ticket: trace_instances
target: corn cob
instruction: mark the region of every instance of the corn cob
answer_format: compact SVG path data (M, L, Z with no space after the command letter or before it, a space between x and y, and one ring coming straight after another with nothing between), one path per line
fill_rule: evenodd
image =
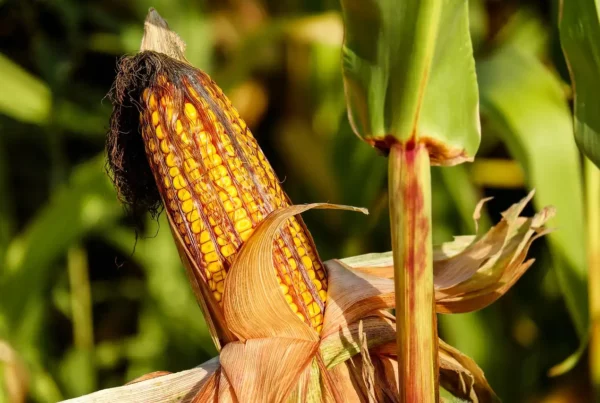
M170 79L163 73L142 92L140 120L146 153L167 211L188 248L202 271L203 280L207 283L214 299L220 303L223 296L225 277L238 251L262 220L270 213L290 203L269 163L243 120L219 87L204 73L194 69L195 76L185 75ZM311 324L317 332L321 331L327 292L327 281L325 272L310 235L300 218L291 218L280 231L274 242L273 262L281 289L291 309L304 321Z

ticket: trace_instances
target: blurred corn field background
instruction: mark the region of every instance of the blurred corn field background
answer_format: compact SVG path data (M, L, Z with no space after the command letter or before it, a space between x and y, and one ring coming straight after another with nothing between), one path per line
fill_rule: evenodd
M139 49L144 17L152 5L187 42L187 59L205 71L222 87L251 128L295 203L322 201L368 207L370 216L336 212L312 212L304 216L324 259L390 250L386 186L386 160L354 137L347 120L341 71L342 24L338 0L232 0L192 1L172 0L0 1L0 402L52 402L122 384L154 370L181 371L217 355L178 258L164 215L138 224L126 215L105 172L104 142L112 105L105 97L114 79L118 57ZM587 298L581 157L573 138L568 74L558 39L557 19L558 1L472 0L469 7L481 97L482 145L475 163L432 171L434 243L451 240L453 234L472 234L476 229L471 215L479 198L493 196L481 218L484 228L498 220L500 213L536 187L535 208L550 204L558 208L558 217L550 224L559 230L533 247L536 263L507 295L491 307L474 314L439 316L440 336L479 363L495 391L507 402L581 402L589 385L585 358L568 374L552 378L546 372L575 351L586 331Z

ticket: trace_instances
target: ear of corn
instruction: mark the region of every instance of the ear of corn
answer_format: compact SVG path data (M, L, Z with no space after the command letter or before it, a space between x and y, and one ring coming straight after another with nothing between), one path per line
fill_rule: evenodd
M239 250L262 220L272 211L290 205L274 172L245 123L218 86L205 73L195 70L196 76L183 75L170 79L164 74L142 92L140 120L147 156L168 214L192 256L201 270L201 275L217 303L222 300L226 275ZM279 233L274 243L273 262L281 289L291 309L304 321L310 324L319 332L322 328L324 308L327 296L327 281L324 269L310 235L300 218L291 218Z

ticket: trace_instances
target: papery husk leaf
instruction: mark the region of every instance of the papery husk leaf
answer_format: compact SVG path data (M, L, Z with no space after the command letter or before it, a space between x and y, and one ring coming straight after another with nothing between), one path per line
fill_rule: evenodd
M502 215L502 220L479 239L467 247L461 253L452 256L444 260L438 260L434 266L435 286L436 290L442 290L455 286L472 277L481 267L484 262L488 265L504 255L499 252L511 241L518 226L518 221L519 215L533 196L534 191L532 191L518 203L513 205L506 211ZM479 210L477 207L475 216Z
M224 374L234 390L238 400L244 401L250 397L256 402L282 402L286 400L296 385L303 371L311 362L318 348L318 342L286 338L272 337L271 338L255 339L248 340L244 343L240 342L234 342L226 345L220 355L221 367Z
M534 259L525 261L530 245L538 238L551 231L541 229L541 224L554 215L554 210L549 208L543 210L531 219L519 219L519 224L515 227L517 231L515 235L494 258L485 263L476 274L464 282L454 287L443 290L436 290L437 311L441 313L458 313L469 312L484 308L505 294L533 263Z
M322 332L322 337L326 336L348 326L359 319L367 316L371 313L382 309L391 308L395 305L394 294L394 284L392 280L377 277L353 270L348 266L337 260L331 260L324 263L327 269L329 282L328 300L324 318L324 326Z
M393 257L392 252L386 252L382 253L372 253L345 258L338 260L354 270L374 276L379 277L393 279ZM434 269L437 262L443 261L462 252L477 239L475 235L465 235L461 236L455 236L453 241L444 243L440 245L434 245L433 253L434 265Z
M136 378L133 380L126 383L126 385L128 385L159 377L171 374L171 372L165 371L153 371L155 372L148 373Z
M446 389L456 396L471 402L481 403L494 402L499 402L498 398L487 381L482 371L473 360L438 338L438 350L440 366L440 384ZM375 348L370 351L372 357L387 358L387 363L395 368L397 367L397 352L396 341ZM389 370L387 375L378 375L378 380L383 379L394 379L388 377L393 376Z
M336 366L329 370L328 369L330 375L343 394L343 402L354 403L361 403L363 402L361 390L360 389L353 380L353 374L350 370L349 361L347 361L342 364Z
M481 199L477 204L474 210L473 216L472 216L474 221L475 227L475 233L478 233L479 229L479 221L481 217L481 213L485 204L489 201L493 199L493 197L489 197L487 198Z
M397 362L396 358L391 359L387 357L375 354L371 351L367 362L364 355L357 355L342 364L336 366L330 371L336 375L344 387L345 395L345 401L370 402L399 402L397 382L398 377ZM371 384L368 377L375 379L375 382ZM369 373L366 379L365 372Z
M321 384L321 371L319 370L318 363L314 357L310 365L305 368L299 378L297 383L287 401L288 403L297 402L295 403L315 402L319 402L323 401L323 396Z
M165 54L179 61L188 62L185 56L185 51L186 45L179 35L170 29L167 23L158 13L154 8L150 8L147 15L144 25L144 33L140 48L140 52L148 50Z
M196 396L213 378L219 367L218 357L206 362L199 367L188 370L144 380L119 387L106 389L87 395L65 401L71 403L86 403L90 402L99 403L137 403L142 402L146 403L173 402L188 402L197 401ZM228 400L219 400L224 403ZM209 400L197 400L204 402Z
M371 358L375 371L377 382L377 387L380 391L380 394L384 396L386 402L398 402L397 391L399 390L398 385L398 369L397 360L387 356L378 354L371 353Z
M337 381L325 367L320 357L317 354L313 359L310 366L306 367L301 375L297 384L287 402L310 403L318 403L327 402L342 403L346 401L340 391L340 386Z
M436 291L436 309L438 313L456 313L469 312L484 308L506 293L533 263L533 260L525 261L528 250L533 241L551 231L542 227L555 213L555 208L546 207L529 219L519 216L534 194L532 190L524 199L512 206L502 214L502 220L481 237L471 236L457 236L453 241L434 247L434 287ZM364 255L338 261L354 272L386 279L393 277L393 258L391 253ZM473 219L478 220L480 210L487 198L478 203Z
M313 359L310 366L306 367L300 375L298 381L296 385L293 389L288 399L288 403L304 403L310 399L320 398L320 389L316 395L317 396L309 396L309 390L314 391L311 387L313 382L313 369L316 365ZM316 385L320 388L320 384Z
M295 205L274 211L261 222L253 234L240 250L226 278L223 299L223 309L229 329L241 340L277 337L317 341L318 335L313 328L301 320L291 309L286 301L277 281L273 264L273 242L279 228L291 217L310 209L338 209L356 211L367 213L365 209L321 203L303 205Z
M440 368L440 384L447 390L458 397L463 398L475 403L499 402L500 401L485 378L484 373L473 360L445 342L440 339L439 344Z
M396 337L395 323L389 319L377 316L371 316L350 324L349 326L341 326L337 332L333 332L322 338L319 349L324 362L327 368L332 368L359 353L361 349L360 330L359 325L362 323L364 333L369 348L394 341Z
M358 330L360 347L360 353L362 361L362 377L368 393L368 399L369 403L373 403L376 402L375 383L375 370L370 356L369 351L366 334L365 335L363 324L363 320L359 321L359 326Z

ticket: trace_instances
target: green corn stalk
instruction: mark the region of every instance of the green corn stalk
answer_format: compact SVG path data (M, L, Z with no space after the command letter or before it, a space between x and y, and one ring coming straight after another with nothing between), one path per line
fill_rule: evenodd
M453 165L471 160L479 145L480 133L478 110L478 95L472 48L468 26L468 1L420 0L397 1L375 0L371 1L341 0L346 28L343 55L344 78L350 121L356 134L365 141L389 155L389 196L395 283L400 396L401 402L438 401L437 336L436 320L433 301L433 280L431 234L431 190L430 165Z

